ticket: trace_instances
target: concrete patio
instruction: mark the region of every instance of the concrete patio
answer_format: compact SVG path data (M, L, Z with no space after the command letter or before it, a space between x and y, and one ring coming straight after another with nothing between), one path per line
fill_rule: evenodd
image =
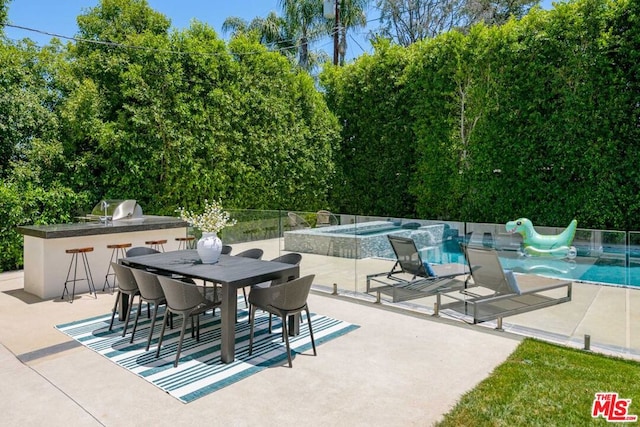
M631 309L640 303L636 290L581 284L574 285L574 299L569 303L506 319L504 332L495 331L490 325L472 325L445 315L438 318L431 317L428 309L434 305L429 298L402 304L373 304L374 298L361 295L366 274L389 267L385 260L360 260L355 270L353 260L304 254L301 274L316 274L315 288L309 300L310 310L359 325L359 329L319 347L317 358L307 354L296 355L291 370L285 364L261 372L188 404L184 404L147 382L79 344L55 329L55 325L108 313L114 303L114 295L99 292L97 299L84 293L71 304L58 300L42 300L23 291L23 272L0 273L0 346L3 425L147 425L206 424L221 425L286 425L301 421L308 425L432 425L453 407L462 394L472 389L514 350L523 336L531 335L580 348L584 334L591 333L593 350L635 358L640 338L635 328L640 316ZM234 252L253 246L265 248L264 260L277 256L280 250L280 240L234 245ZM339 295L331 295L335 282Z

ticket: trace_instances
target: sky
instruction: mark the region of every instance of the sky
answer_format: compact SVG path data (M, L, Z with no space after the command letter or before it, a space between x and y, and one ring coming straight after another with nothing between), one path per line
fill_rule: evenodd
M233 16L242 18L248 21L256 17L266 17L272 10L280 15L279 0L147 0L150 7L169 18L174 29L187 29L192 19L207 23L224 39L229 37L221 32L222 24L226 18ZM62 36L73 37L78 31L76 17L98 4L99 0L10 0L8 4L8 23L14 25ZM352 32L348 39L347 61L373 50L367 36L370 30L378 26L379 11L375 7L376 0L372 0L372 5L367 12L367 18L370 23L368 28ZM51 36L34 31L5 27L6 36L15 40L29 38L41 46L48 43ZM325 50L332 56L333 42L330 37L316 43L315 48ZM546 9L551 9L551 0L543 0L541 6Z

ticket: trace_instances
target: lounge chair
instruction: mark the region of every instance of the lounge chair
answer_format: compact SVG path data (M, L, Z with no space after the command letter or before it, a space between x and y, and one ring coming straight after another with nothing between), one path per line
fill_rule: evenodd
M550 279L534 276L538 284L532 285L519 283L512 271L503 269L495 249L483 247L462 246L470 269L470 274L474 286L473 293L469 287L457 293L438 294L437 299L436 313L443 309L452 309L462 314L472 316L474 324L497 319L497 329L502 330L502 318L570 301L572 293L572 281ZM441 297L455 299L453 303L441 304ZM481 293L482 288L485 292Z
M293 212L288 212L289 224L289 228L292 230L311 228L311 227L307 221L299 215Z
M324 227L336 225L339 225L339 220L334 214L327 210L319 210L316 214L316 227Z
M464 273L464 271L443 275L436 275L428 263L423 262L414 241L409 238L392 235L387 235L388 239L396 256L397 260L390 272L367 275L367 293L375 291L377 294L376 303L380 303L381 292L392 297L392 302L398 302L435 295L441 292L449 292L464 289L466 282L453 278Z

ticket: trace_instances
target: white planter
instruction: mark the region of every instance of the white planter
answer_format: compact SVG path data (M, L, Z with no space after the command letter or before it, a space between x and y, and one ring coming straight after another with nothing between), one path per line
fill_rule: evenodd
M217 237L217 233L213 232L209 233L203 233L197 244L197 251L200 258L203 264L213 264L217 262L221 253L222 249L222 244L221 240Z

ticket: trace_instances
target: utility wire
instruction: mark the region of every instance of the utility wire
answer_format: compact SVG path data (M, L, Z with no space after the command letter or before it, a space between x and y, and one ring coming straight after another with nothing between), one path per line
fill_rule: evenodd
M119 48L147 51L153 53L161 53L178 55L183 56L191 55L210 56L210 57L225 56L230 54L243 56L256 55L263 53L258 51L252 52L199 52L179 51L165 50L142 46L129 45L121 43L98 40L86 39L67 36L27 27L13 24L5 24L8 27L25 30L49 36L76 42L77 43L87 43ZM292 46L275 49L270 49L266 46L268 52L277 52L281 53L285 51L289 51L300 48L301 44L297 44ZM334 42L330 40L319 45L318 48L322 49ZM191 83L200 83L200 80L193 80L188 78L184 82ZM21 40L11 39L17 42ZM332 35L336 32L333 30Z
M354 35L349 34L350 38L351 36L352 41L354 41L359 48L364 52L366 52L366 51L360 44L355 37L352 36Z
M229 53L211 52L200 52L178 51L158 49L149 47L131 45L115 42L80 38L62 35L28 27L7 23L6 26L12 28L19 29L75 42L101 45L126 49L141 50L158 53L162 53L176 55L198 55L219 56L226 55ZM299 48L303 45L298 41L291 46L272 49L269 51L276 52L281 52ZM263 53L255 50L254 52L231 52L235 55L255 55ZM335 33L335 30L328 35L332 38ZM294 40L283 40L279 42L291 42Z

